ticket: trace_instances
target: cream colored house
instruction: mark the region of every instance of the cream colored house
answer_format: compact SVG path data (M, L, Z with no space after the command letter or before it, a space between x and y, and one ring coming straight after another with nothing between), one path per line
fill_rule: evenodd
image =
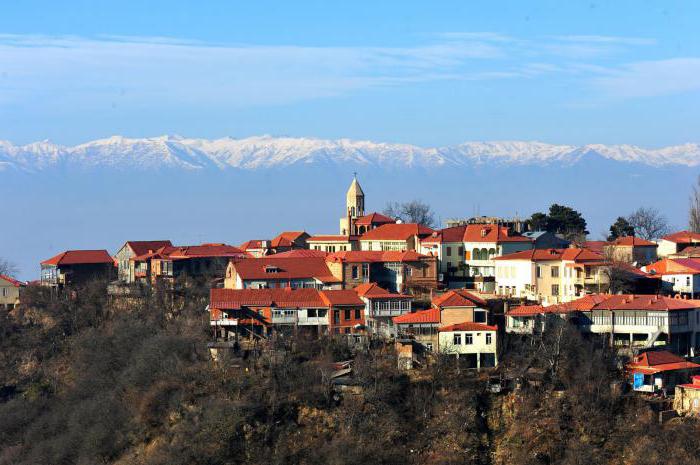
M696 233L689 231L681 231L663 237L658 243L658 248L657 253L658 257L663 258L673 254L677 254L687 247L696 246L700 246L700 233Z
M434 230L428 227L419 224L411 223L398 223L396 224L385 224L369 231L360 237L360 250L367 251L416 251L420 250L420 240L433 234Z
M640 266L656 261L658 244L639 238L631 236L621 237L604 247L605 256L615 260Z
M602 255L586 249L567 248L569 249L535 249L502 256L495 259L496 267L496 294L511 297L521 297L547 305L569 302L583 296L587 292L599 292L607 290L609 280L605 271L608 265Z
M21 289L26 285L24 283L5 275L0 275L0 308L7 310L11 310L19 306Z
M454 355L460 358L467 358L469 365L478 369L483 368L497 367L497 327L478 323L460 323L439 328L439 352L446 355Z
M307 247L312 250L317 250L330 253L345 251L359 250L358 236L334 235L319 235L315 236L312 236L307 239Z

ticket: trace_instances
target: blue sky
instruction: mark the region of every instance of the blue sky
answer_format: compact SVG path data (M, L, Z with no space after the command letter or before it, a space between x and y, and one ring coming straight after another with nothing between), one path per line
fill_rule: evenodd
M169 133L196 137L245 136L260 134L353 138L432 145L452 144L470 140L524 139L560 143L627 143L652 147L696 141L700 118L700 36L697 32L700 3L693 1L565 1L392 1L314 2L65 1L26 1L4 4L0 16L0 137L20 144L47 138L67 145L116 134L139 137Z

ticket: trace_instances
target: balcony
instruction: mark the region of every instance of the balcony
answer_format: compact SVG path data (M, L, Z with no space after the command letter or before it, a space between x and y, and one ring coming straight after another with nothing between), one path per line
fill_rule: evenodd
M237 326L238 324L238 319L234 319L224 318L225 319L211 320L209 325L214 326Z
M327 316L319 317L301 317L301 315L298 319L297 324L301 326L302 325L311 325L315 326L324 325L328 325L328 320Z

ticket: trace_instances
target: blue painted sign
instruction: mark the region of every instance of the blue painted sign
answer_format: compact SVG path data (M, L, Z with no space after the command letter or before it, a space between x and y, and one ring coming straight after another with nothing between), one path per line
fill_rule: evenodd
M644 377L643 373L634 373L633 376L633 386L634 390L642 388L644 384Z

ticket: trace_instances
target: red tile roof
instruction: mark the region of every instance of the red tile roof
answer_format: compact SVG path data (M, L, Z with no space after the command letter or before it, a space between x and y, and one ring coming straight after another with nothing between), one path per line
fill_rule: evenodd
M114 260L106 250L68 250L40 263L43 265L52 265L59 266L85 264L105 264L107 263L114 264Z
M11 277L6 275L0 274L0 279L4 280L10 283L12 286L17 287L25 286L27 284Z
M649 246L658 247L658 244L644 239L632 236L626 236L622 237L619 237L612 243L617 246L633 246L631 247Z
M407 324L436 323L440 323L440 310L436 308L432 308L427 310L422 310L393 317L394 324Z
M263 240L249 240L240 245L239 248L243 250L259 249L263 248L262 247Z
M239 261L234 264L236 271L243 280L272 280L305 279L314 278L325 283L334 283L341 282L341 280L333 276L328 267L326 261L323 257L283 258L275 258L275 256L258 258L251 258ZM275 267L276 271L270 273L271 267Z
M353 290L321 290L320 293L321 299L329 306L364 306L364 302L359 297L357 293Z
M700 233L696 233L689 231L681 231L663 237L662 239L679 244L700 243Z
M533 242L530 238L518 235L511 235L506 227L493 224L472 224L468 225L461 225L442 229L423 239L421 243L447 243L470 242L487 242L491 243L510 242Z
M303 231L286 231L281 233L271 241L271 247L275 248L280 247L291 247L294 243L297 240L306 233Z
M326 259L330 262L361 263L371 262L413 262L418 261L422 258L428 257L413 251L342 251L338 252L330 253Z
M168 246L172 246L171 240L156 240L154 241L127 241L125 245L127 245L133 251L136 256L145 254L149 252L149 250L154 251L162 247Z
M271 307L294 308L322 308L327 306L317 289L306 288L302 289L295 289L285 288L283 289L211 289L210 294L210 307L224 310L229 309L239 309L244 306L249 307Z
M535 315L546 313L546 309L541 305L522 305L508 310L506 314L512 316L537 316Z
M604 261L604 257L597 253L587 249L570 248L564 249L532 249L513 253L494 258L497 260L518 260L541 261L573 261L577 262L596 261L600 262Z
M396 220L385 215L378 213L374 212L367 215L362 216L357 218L355 222L356 225L386 224L396 223Z
M389 292L389 291L382 288L378 285L374 283L364 283L354 288L353 291L357 293L360 296L365 297L369 299L383 299L387 298L398 299L412 299L413 296L394 293Z
M537 314L555 313L560 314L580 311L605 310L671 311L696 309L700 307L700 300L678 299L664 296L631 294L614 295L606 294L591 294L570 302L543 307L539 306L529 306L515 307L506 313L512 316L531 316Z
M650 374L669 371L692 369L700 368L700 364L686 361L685 359L667 351L649 351L636 356L633 361L626 365L628 371Z
M433 234L434 230L426 226L413 223L401 223L399 224L385 224L369 231L360 237L360 241L366 240L369 241L381 241L385 240L404 241L414 236L423 237Z
M670 259L666 258L646 266L647 273L652 273L658 275L681 274L700 274L700 260L689 258Z
M687 384L683 384L679 386L686 388L696 389L700 390L700 376L691 376L691 383Z
M487 302L483 299L463 289L456 289L448 291L443 294L432 299L432 305L437 308L452 307L474 307L487 305Z
M192 246L181 246L175 247L167 253L168 258L174 259L195 258L223 257L224 258L243 258L247 256L245 252L237 247L220 243L211 243Z
M497 331L498 327L494 325L488 325L479 323L469 322L465 322L442 327L437 330L440 332L445 332L466 331L470 332L475 331Z
M581 246L581 248L587 249L592 251L596 253L603 254L606 246L610 245L610 243L606 241L585 241Z

